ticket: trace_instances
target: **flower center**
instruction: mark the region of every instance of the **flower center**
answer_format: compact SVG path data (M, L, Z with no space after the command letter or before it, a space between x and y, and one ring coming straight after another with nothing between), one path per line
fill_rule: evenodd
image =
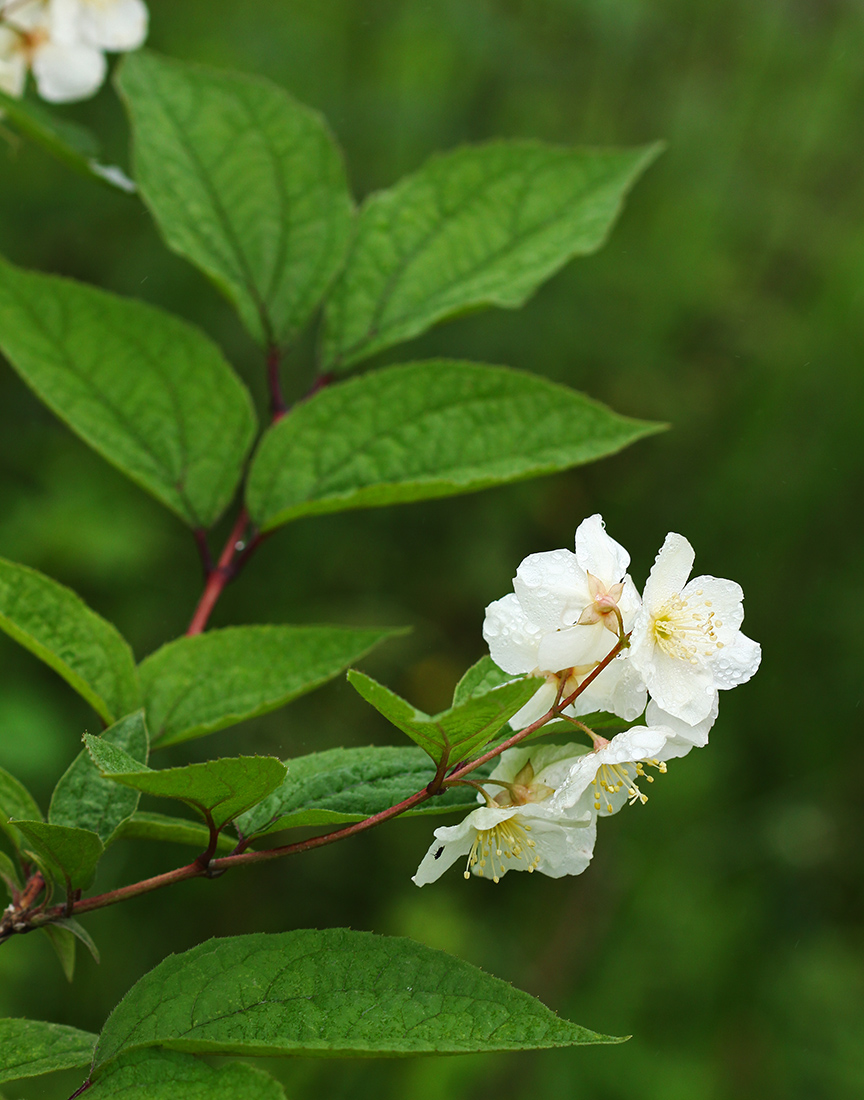
M666 763L652 759L648 760L618 764L604 764L600 766L593 781L595 796L594 807L599 813L603 808L608 815L614 811L610 796L626 788L628 801L631 806L637 801L644 805L648 796L639 789L637 781L644 779L647 783L653 783L654 777L644 771L645 764L655 768L663 775L667 770Z
M653 634L656 643L666 655L698 666L701 657L711 657L715 651L723 648L723 643L718 640L716 632L724 624L716 618L710 599L692 603L680 595L675 595L668 600L653 617ZM703 595L702 589L695 593L696 600Z
M533 873L539 862L539 856L534 854L535 842L526 835L532 827L519 823L513 816L488 830L479 830L469 853L464 877L468 879L474 867L480 877L490 877L497 884L507 868L503 861L515 859L527 863L527 870Z

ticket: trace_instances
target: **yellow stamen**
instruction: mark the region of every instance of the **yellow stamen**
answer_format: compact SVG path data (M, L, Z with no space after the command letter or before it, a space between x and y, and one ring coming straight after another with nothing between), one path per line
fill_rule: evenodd
M654 781L654 777L646 774L644 770L645 764L655 768L663 775L667 770L665 762L652 759L620 764L603 764L599 767L594 779L593 784L595 794L594 807L599 812L604 809L608 815L615 811L610 796L619 793L622 789L626 789L626 798L631 806L637 801L644 805L648 797L639 789L637 781L643 779L649 783Z
M478 876L483 877L488 863L493 882L497 883L507 869L502 860L516 858L528 863L527 870L532 871L539 865L539 856L533 853L536 843L526 835L531 831L531 826L519 822L514 816L487 830L479 830L469 853L464 878L470 878L472 870L476 867Z
M698 665L701 657L711 657L715 651L723 647L723 643L718 641L716 631L723 625L711 608L711 600L697 601L702 594L701 589L688 599L678 595L671 597L653 617L653 634L656 643L664 653L673 658L685 660L694 665Z

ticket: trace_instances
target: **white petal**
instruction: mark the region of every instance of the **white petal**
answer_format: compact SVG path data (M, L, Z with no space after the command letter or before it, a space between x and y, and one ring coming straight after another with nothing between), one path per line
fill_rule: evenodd
M575 554L563 549L529 555L520 564L513 582L514 590L528 617L539 626L547 630L555 630L575 623L591 599L584 573L579 566Z
M606 629L602 623L587 625L578 625L544 634L538 648L537 655L538 667L544 671L557 672L574 667L591 665L603 659L616 644L616 636Z
M509 723L514 730L519 730L523 729L543 716L554 704L557 693L557 682L551 679L544 683L525 705L510 718Z
M29 0L29 2L20 5L16 2L7 15L3 15L4 21L13 27L26 31L31 31L47 23L48 14L45 3L41 0Z
M50 37L53 43L70 46L80 44L82 40L80 32L79 21L81 9L81 0L48 0L47 9L49 16Z
M516 808L495 810L483 807L468 814L461 822L454 826L441 827L435 830L433 842L420 864L412 880L419 887L437 880L456 860L469 854L479 830L488 829L512 816L517 812Z
M565 712L575 717L601 711L612 713L628 721L635 721L645 709L647 698L647 690L641 676L626 655L615 659L596 677Z
M487 606L482 635L489 646L491 658L504 671L514 675L533 671L538 667L537 652L543 632L529 620L515 595L511 593Z
M437 880L460 856L467 856L473 843L475 832L470 826L464 828L467 818L460 825L435 830L435 839L420 864L412 880L419 887Z
M0 26L0 90L16 98L22 95L26 81L27 63L23 51L19 48L20 42L19 35L7 28Z
M106 72L106 63L104 57L99 51L85 45L69 46L49 42L38 50L33 58L32 67L39 94L45 100L56 103L76 101L93 95L103 82Z
M700 662L695 664L669 656L656 646L650 667L642 673L650 695L663 710L691 725L699 723L709 715L715 697L715 678L710 668Z
M682 597L691 605L703 604L714 613L714 618L724 625L716 632L722 641L729 640L740 627L744 617L743 606L743 591L735 581L707 576L694 577L682 590Z
M565 781L573 765L590 750L587 745L572 743L561 745L544 743L528 750L534 771L534 781L556 789ZM546 806L544 802L536 804L542 808Z
M575 539L575 550L578 563L584 571L589 572L603 582L607 587L622 580L630 562L630 557L627 551L606 533L604 523L600 514L595 514L583 521L577 529Z
M695 553L689 541L679 534L669 532L656 558L643 592L643 602L648 608L655 610L662 606L670 597L681 592L691 571L695 558Z
M625 631L629 630L633 627L635 618L642 606L642 600L636 587L629 574L626 574L623 579L624 588L621 597L618 602L618 607L621 612Z
M95 47L114 52L134 50L141 46L146 39L148 27L148 10L142 0L80 0L79 28L82 40Z
M647 725L668 730L670 734L658 758L664 760L683 757L694 747L704 747L708 742L710 730L716 720L718 712L718 700L715 694L711 710L706 718L694 726L688 724L662 710L653 700L648 705L645 716Z
M533 851L538 860L536 870L550 877L557 878L567 875L581 874L589 865L596 841L596 821L593 815L585 813L583 821L554 822L532 817L530 821L532 839L536 846ZM511 869L525 869L517 865Z
M757 670L761 661L761 648L759 644L738 631L733 640L711 658L711 667L716 687L720 689L730 689L748 681Z

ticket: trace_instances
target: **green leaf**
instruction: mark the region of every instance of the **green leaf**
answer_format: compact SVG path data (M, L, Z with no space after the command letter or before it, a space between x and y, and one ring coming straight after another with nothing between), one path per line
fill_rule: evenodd
M0 629L51 667L109 723L140 706L140 688L131 649L114 626L95 613L71 590L33 569L0 558Z
M277 758L260 756L225 758L161 770L152 770L140 764L127 754L98 738L85 734L85 744L101 774L116 782L153 796L180 800L198 810L205 818L210 815L217 830L259 802L282 784L286 773L285 765Z
M513 680L513 675L505 672L497 666L487 654L469 668L457 684L453 696L453 704L458 705L466 702L470 699L487 693L487 692Z
M85 889L92 883L98 863L104 851L104 847L98 835L88 830L34 821L14 820L15 824L58 882L65 882L67 890Z
M142 662L140 672L149 726L154 744L166 745L195 738L273 710L325 683L382 641L403 632L397 629L363 629L329 626L279 626L261 625L226 628L179 639L165 645Z
M41 105L28 100L16 99L0 90L0 112L19 132L39 145L58 160L80 174L98 182L127 193L134 193L135 185L118 167L99 164L99 146L94 134L77 124L56 118Z
M543 681L538 678L524 678L511 681L431 717L417 709L384 686L362 673L352 670L348 674L348 680L361 696L414 741L437 763L443 758L453 764L467 758L484 746L535 693Z
M35 1076L55 1071L89 1066L97 1036L71 1027L31 1020L6 1018L0 1020L0 1082Z
M249 393L215 346L201 331L162 310L59 277L26 272L0 260L0 349L34 392L90 446L193 527L207 527L217 520L233 496L255 429L255 417Z
M61 778L55 788L49 809L49 821L53 824L81 827L97 833L106 847L110 844L120 824L137 810L140 795L103 778L94 764L88 752L84 748ZM143 711L136 711L103 732L101 740L122 750L140 763L146 764L149 750L149 742Z
M447 360L436 360L382 369L322 390L298 406L265 433L252 461L246 499L255 523L265 531L300 516L450 496L566 469L616 452L638 439L661 430L663 426L623 417L579 393L530 374L506 368Z
M278 1082L258 1068L241 1063L212 1066L193 1056L169 1051L139 1050L119 1058L111 1064L88 1091L88 1100L176 1100L285 1100L285 1094Z
M42 820L43 816L39 806L24 786L12 775L0 767L0 829L7 835L17 851L21 845L21 835L13 825L9 824L9 818Z
M138 52L124 59L118 85L128 105L133 129L135 172L139 188L169 247L202 269L234 304L252 337L265 344L283 344L304 326L342 264L349 240L353 208L340 152L323 118L266 80L167 60L149 52Z
M529 995L457 958L406 939L382 937L341 928L239 936L209 942L168 958L133 986L109 1017L98 1041L94 1057L95 1077L111 1061L127 1051L154 1046L189 1052L271 1056L283 1055L380 1056L546 1048L615 1041L562 1019Z
M40 927L40 931L46 934L57 954L67 980L73 982L76 957L76 941L82 941L98 965L100 961L100 954L91 936L78 922L70 918L65 918Z
M13 889L21 890L22 885L16 864L6 853L0 850L0 877L6 886L8 895L11 899Z
M148 840L188 845L201 851L206 848L209 842L209 831L206 826L196 822L152 812L138 811L132 816L120 823L113 839ZM228 835L220 834L217 845L217 852L229 852L236 844Z
M75 935L68 929L59 927L55 924L50 924L41 927L40 931L44 933L50 942L56 953L67 981L71 983L74 977L76 958L76 947L77 941Z
M362 820L397 804L428 785L436 773L426 753L415 747L402 748L370 746L365 748L338 748L288 760L288 774L281 787L258 805L236 820L235 825L242 836L249 837L301 826L340 825ZM477 807L476 792L466 787L452 787L404 816L473 810Z
M596 251L603 243L630 187L661 150L659 144L630 150L573 149L520 141L501 141L463 148L431 158L424 167L386 191L371 195L361 210L356 234L345 268L328 301L323 358L327 369L343 369L383 349L418 335L443 318L483 306L518 307L569 259Z

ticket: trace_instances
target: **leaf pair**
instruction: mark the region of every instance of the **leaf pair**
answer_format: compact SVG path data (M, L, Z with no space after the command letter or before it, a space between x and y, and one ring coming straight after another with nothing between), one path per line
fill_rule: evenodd
M466 689L452 707L433 717L425 714L378 682L362 673L352 670L348 674L348 680L361 696L414 741L438 764L445 766L469 758L491 741L507 722L535 693L543 681L532 677L514 680L471 694Z
M165 745L200 736L272 710L324 683L385 639L397 635L401 630L323 626L246 626L219 630L169 643L145 659L137 670L130 647L114 626L93 612L74 592L31 568L0 559L0 628L55 670L110 724L144 705L154 742Z
M656 155L659 147L620 151L568 149L514 141L464 148L436 158L388 191L371 196L355 216L340 152L322 118L267 81L173 62L138 52L124 60L119 83L132 119L139 188L168 244L207 273L232 301L253 337L271 348L290 344L325 297L322 371L341 371L458 313L483 305L518 306L565 261L600 247L632 183ZM445 360L393 368L320 392L265 434L251 467L247 504L254 524L266 530L303 515L445 496L558 470L612 453L658 427L621 417L567 389L514 371ZM90 445L194 528L208 528L219 518L238 487L257 426L249 394L216 347L197 329L162 311L62 279L20 271L0 261L0 347L33 390Z
M211 941L165 960L132 987L114 1011L98 1037L69 1028L23 1020L0 1020L0 1081L90 1065L91 1094L108 1098L142 1093L155 1097L233 1097L237 1100L268 1100L281 1094L247 1066L207 1067L189 1055L285 1056L289 1055L386 1056L537 1049L619 1041L561 1019L529 995L467 963L407 939L385 937L344 929L246 935Z

